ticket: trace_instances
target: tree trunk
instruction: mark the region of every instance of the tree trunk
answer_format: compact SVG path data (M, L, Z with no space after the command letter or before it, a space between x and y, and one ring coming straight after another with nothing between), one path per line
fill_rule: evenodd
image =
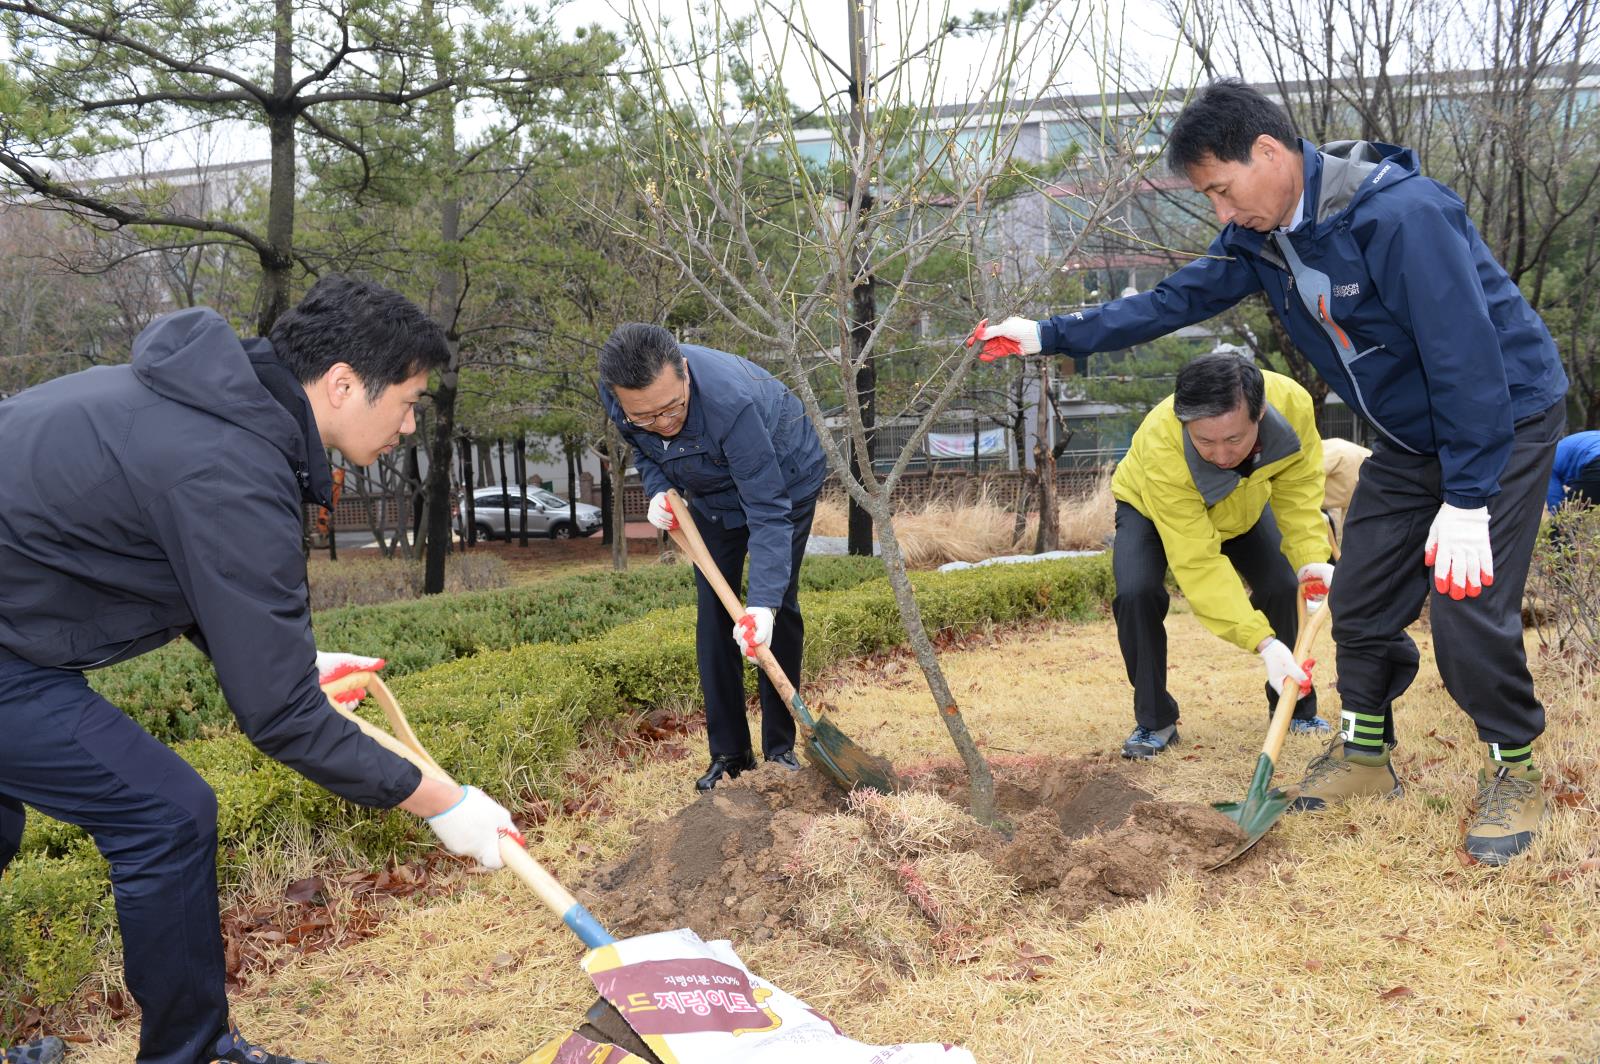
M967 769L969 780L969 812L982 823L991 824L995 822L995 786L991 768L966 725L962 714L944 675L935 649L924 625L892 523L887 497L879 495L876 515L884 564L912 649L935 701L942 720Z
M1059 539L1055 453L1050 440L1052 421L1050 395L1051 379L1050 362L1046 359L1039 362L1039 380L1040 390L1036 429L1035 461L1039 488L1038 494L1040 514L1034 552L1041 553L1058 549Z
M295 112L288 106L294 87L294 0L275 0L273 99L268 106L270 174L267 227L267 238L271 251L260 256L262 274L257 303L257 335L266 337L277 317L288 309L293 256L296 184Z
M578 476L574 442L570 437L564 437L563 441L567 463L568 483L569 520L571 524L573 537L578 538L578 525L576 508L577 502L576 496Z
M500 439L495 442L498 458L503 517L503 538L509 543L511 532L511 519L509 490L510 482L508 477L505 454L505 439Z
M877 325L875 282L858 239L851 251L854 266L847 365L856 368L853 385L865 434L865 448L851 447L856 476L863 487L872 491L876 438L876 380L875 357L862 357ZM847 0L851 53L850 67L851 149L858 148L867 134L869 73L865 15L861 0ZM873 556L872 514L848 494L848 553L857 556ZM869 174L851 172L848 177L849 194L860 219L868 217L873 205ZM850 373L846 374L845 387L852 387Z
M627 544L624 488L628 448L619 431L608 418L606 428L606 445L609 456L609 480L612 504L608 527L612 534L611 549L613 570L619 572L627 570L628 549Z
M477 540L475 505L475 489L476 485L472 438L464 435L460 442L463 466L462 475L462 495L465 507L464 527L465 537L465 547L470 548L476 546Z
M444 588L446 559L451 547L451 472L454 462L454 417L459 375L459 344L452 339L450 360L443 371L433 397L435 414L434 437L426 486L427 536L425 563L424 594L439 594Z
M527 487L526 438L519 434L515 446L515 462L517 481L519 489L519 522L518 531L520 548L528 547L527 513L528 515Z

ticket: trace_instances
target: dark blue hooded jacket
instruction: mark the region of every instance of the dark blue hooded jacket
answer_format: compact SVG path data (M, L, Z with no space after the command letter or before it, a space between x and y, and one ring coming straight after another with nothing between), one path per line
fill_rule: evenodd
M43 383L0 404L0 648L40 666L84 670L133 657L187 634L209 655L240 729L260 750L348 800L390 808L416 790L418 769L377 745L330 708L317 683L302 544L302 499L326 504L331 477L305 392L263 338L242 342L217 313L200 307L159 317L137 337L131 365L96 368Z
M609 388L600 387L602 400L609 415L635 449L636 463L647 498L673 487L688 494L699 519L723 528L749 527L750 567L748 605L780 608L790 579L792 548L791 501L804 500L817 493L827 472L820 443L800 401L784 384L756 364L732 354L693 345L679 345L689 373L690 397L686 421L678 434L669 438L629 425Z
M1479 508L1500 491L1499 479L1509 457L1514 422L1542 412L1563 398L1568 383L1552 337L1476 231L1461 201L1448 187L1418 174L1414 152L1391 145L1345 141L1318 148L1303 140L1305 218L1286 238L1227 225L1207 253L1146 292L1040 323L1043 350L1080 354L1126 348L1211 317L1262 290L1294 342L1342 399L1398 448L1439 458L1445 501L1458 507Z

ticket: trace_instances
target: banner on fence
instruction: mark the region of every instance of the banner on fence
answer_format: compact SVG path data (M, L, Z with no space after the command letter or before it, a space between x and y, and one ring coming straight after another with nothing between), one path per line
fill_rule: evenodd
M972 458L974 438L972 433L959 434L953 433L929 433L927 437L927 451L932 458ZM1005 453L1005 429L994 428L978 433L978 455L996 455Z

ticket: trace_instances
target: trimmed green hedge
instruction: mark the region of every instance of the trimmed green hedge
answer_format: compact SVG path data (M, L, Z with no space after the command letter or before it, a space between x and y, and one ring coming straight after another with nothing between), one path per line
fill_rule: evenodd
M644 565L620 574L608 571L577 574L527 587L322 611L313 618L319 645L325 649L384 656L388 662L384 676L391 679L477 653L532 643L569 643L587 639L660 608L694 603L692 566ZM139 658L90 673L92 687L161 740L175 743L234 726L208 659L184 640ZM834 591L884 577L881 562L873 558L817 557L807 559L801 570L802 592Z
M426 747L455 775L503 795L547 788L586 723L638 707L699 698L692 606L658 611L592 639L564 645L547 642L485 652L399 678L392 685ZM81 836L30 823L30 851L11 865L0 901L0 1000L17 1000L12 991L31 993L42 1005L62 1001L91 969L96 951L115 939L104 864ZM256 752L241 736L234 734L182 743L177 749L218 791L222 873L226 877L243 863L240 853L268 843L290 825L307 827L333 852L350 849L377 864L434 844L424 825L406 813L360 810ZM1083 619L1101 609L1114 593L1108 557L914 575L924 622L931 631L965 632L996 623L1038 619ZM898 611L885 580L852 588L807 595L807 671L906 642Z

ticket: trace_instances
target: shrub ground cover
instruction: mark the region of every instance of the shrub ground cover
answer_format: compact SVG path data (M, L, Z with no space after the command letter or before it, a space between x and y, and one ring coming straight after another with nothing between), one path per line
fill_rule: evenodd
M689 566L647 564L622 572L589 572L550 579L533 586L327 610L313 614L318 645L329 650L383 656L388 662L384 675L394 678L486 650L496 650L529 643L570 643L588 639L657 609L694 603L693 575ZM170 742L195 738L212 730L232 730L233 721L208 660L190 644L181 640L140 658L90 673L92 687L160 739ZM802 592L838 590L883 577L882 564L871 558L820 557L807 559L801 571Z

